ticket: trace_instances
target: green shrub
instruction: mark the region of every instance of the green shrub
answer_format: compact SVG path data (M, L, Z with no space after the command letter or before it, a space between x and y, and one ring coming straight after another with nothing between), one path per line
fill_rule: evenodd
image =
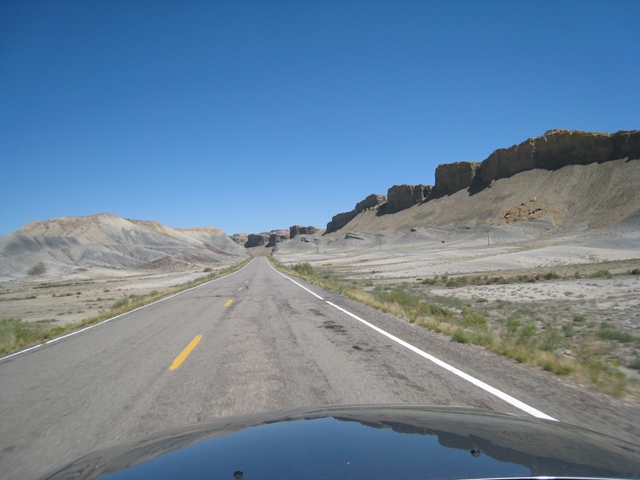
M607 326L603 326L597 335L602 339L606 340L617 341L623 343L629 343L640 340L638 338L626 332L611 329Z
M584 324L586 320L584 316L580 315L575 315L573 318L573 322L580 325Z
M544 273L543 277L545 280L560 279L561 277L561 276L553 272L549 272L545 274Z
M300 263L296 264L291 267L293 270L299 274L313 275L314 271L313 267L308 263L304 262L306 263Z
M521 345L532 346L535 344L535 335L537 332L537 328L534 322L528 322L521 326L518 332L518 337L516 343Z
M541 336L539 348L546 351L555 351L559 349L564 347L565 343L562 337L558 331L554 329L549 329Z
M470 339L469 334L464 331L460 329L454 331L452 335L452 340L459 343L469 343Z
M479 328L484 329L488 328L488 319L485 315L478 313L469 311L465 306L462 312L462 323L467 326L470 326Z
M506 325L508 334L514 335L518 330L521 324L520 320L516 318L512 317L511 317L507 320Z

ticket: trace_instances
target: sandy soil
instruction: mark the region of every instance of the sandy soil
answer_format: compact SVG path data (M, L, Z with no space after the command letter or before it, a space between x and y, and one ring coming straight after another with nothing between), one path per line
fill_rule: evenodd
M111 271L106 269L98 271L87 271L77 275L71 275L64 280L40 278L36 281L21 284L7 283L0 285L0 318L20 318L24 321L48 323L52 326L63 325L79 321L94 316L102 309L107 310L118 300L131 295L145 295L154 290L163 291L208 274L202 271L164 272L135 272Z

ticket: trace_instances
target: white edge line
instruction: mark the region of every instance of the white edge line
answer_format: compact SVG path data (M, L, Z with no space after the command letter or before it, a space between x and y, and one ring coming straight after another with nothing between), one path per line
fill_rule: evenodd
M508 403L525 412L535 417L548 420L556 421L558 420L534 408L464 372L429 354L401 339L364 320L350 312L326 300L326 303L341 311L381 334L450 372Z
M204 283L188 289L162 298L154 302L142 306L135 309L104 320L100 322L62 336L54 338L43 343L35 345L23 350L18 351L0 358L0 363L4 360L36 349L46 345L54 343L61 340L72 336L124 316L128 315L145 308L159 303L174 297L198 288L213 282L230 276L240 272L250 265L255 258L241 269L224 276L216 278Z
M290 281L308 292L313 295L317 298L321 300L325 300L323 298L304 286L287 276L282 273L274 268L271 264L267 262L275 272L279 274Z
M558 420L538 410L470 375L429 354L401 339L372 324L341 307L323 298L277 270L268 262L268 263L276 272L321 300L374 330L435 364L493 395L519 409L537 418L554 421Z

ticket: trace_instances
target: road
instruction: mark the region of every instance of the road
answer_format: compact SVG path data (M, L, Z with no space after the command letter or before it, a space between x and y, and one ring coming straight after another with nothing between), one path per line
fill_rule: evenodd
M102 448L162 429L225 416L296 406L330 404L406 404L471 406L520 415L540 414L640 443L640 409L635 403L613 398L471 346L452 343L448 338L348 300L335 293L281 275L261 256L239 271L72 336L22 354L0 360L0 478L32 478L95 449Z

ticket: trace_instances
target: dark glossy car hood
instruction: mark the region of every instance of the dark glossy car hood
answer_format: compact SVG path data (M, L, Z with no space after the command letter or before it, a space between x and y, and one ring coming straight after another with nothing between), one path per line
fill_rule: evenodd
M88 455L47 477L54 479L140 479L213 478L230 479L342 478L357 479L439 479L529 477L534 476L640 478L640 448L599 434L558 423L464 408L385 406L338 406L313 409L296 409L223 419L159 433L141 440Z

